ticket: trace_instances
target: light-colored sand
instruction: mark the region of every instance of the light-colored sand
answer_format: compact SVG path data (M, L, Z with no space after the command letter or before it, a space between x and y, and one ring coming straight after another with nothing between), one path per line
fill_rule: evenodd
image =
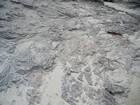
M133 78L132 83L130 87L130 92L128 93L128 97L126 98L124 98L124 100L126 104L127 105L140 105L140 79L135 77L134 75Z
M43 78L43 84L45 84L41 86L39 90L42 94L43 92L41 101L40 105L69 105L68 103L61 98L62 93L61 90L62 83L61 82L63 74L64 73L62 68L63 68L61 63L58 61L57 62L56 66L57 65L52 72L49 72L47 76L46 74Z

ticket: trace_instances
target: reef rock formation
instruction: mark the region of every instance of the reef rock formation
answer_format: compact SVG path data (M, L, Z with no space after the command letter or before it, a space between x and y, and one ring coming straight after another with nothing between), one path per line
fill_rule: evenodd
M135 14L128 13L114 9L99 3L88 1L89 2L81 1L80 2L74 1L64 2L66 1L38 0L1 0L0 3L0 105L135 105L139 105L140 89L139 85L140 81L140 16Z

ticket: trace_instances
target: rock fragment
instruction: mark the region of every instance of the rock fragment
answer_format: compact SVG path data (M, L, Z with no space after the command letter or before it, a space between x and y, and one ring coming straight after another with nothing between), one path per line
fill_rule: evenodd
M116 102L114 97L107 91L103 91L103 97L101 99L101 103L104 105L117 105L117 102Z
M26 7L29 8L34 8L34 7L31 1L25 0L9 0L14 3L21 4Z
M22 76L17 74L13 74L11 82L15 83L19 82L22 78Z
M66 72L67 75L70 75L71 73L70 69L69 71L68 69Z
M125 93L125 88L119 85L113 84L109 85L105 88L110 94L121 94Z
M83 92L82 82L81 84L79 81L75 80L76 79L71 76L71 75L67 75L62 78L64 78L66 79L63 79L62 84L62 98L66 101L71 105L76 105L76 102L78 102L77 97L78 99L79 95L80 97Z
M4 7L4 3L0 1L0 8Z
M80 70L77 68L73 68L75 67L71 68L70 67L70 71L73 73L79 73Z
M93 86L93 84L91 76L92 76L91 73L92 72L84 72L84 75L89 85Z
M86 73L87 72L91 72L91 68L90 67L86 67L88 68L85 68Z
M77 78L79 80L82 82L83 82L83 73L81 72Z
M96 91L93 89L95 88L89 87L86 91L87 96L92 99L94 99L94 98L96 95Z

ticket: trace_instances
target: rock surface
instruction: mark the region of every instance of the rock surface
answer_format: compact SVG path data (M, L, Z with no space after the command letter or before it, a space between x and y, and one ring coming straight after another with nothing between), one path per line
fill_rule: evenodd
M82 1L66 1L25 0L1 0L0 3L0 105L139 105L140 103L139 99L140 95L140 19L140 15L127 12L120 11L101 4L89 1L88 2Z

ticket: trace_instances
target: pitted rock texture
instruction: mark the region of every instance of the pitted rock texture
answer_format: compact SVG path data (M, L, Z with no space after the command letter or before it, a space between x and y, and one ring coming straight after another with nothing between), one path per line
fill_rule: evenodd
M96 2L86 1L71 1L33 0L1 0L0 3L0 105L74 105L139 105L140 89L139 91L140 75L140 22L140 17L137 15L116 10ZM111 34L107 32L115 32L120 34ZM130 99L131 103L128 103Z

